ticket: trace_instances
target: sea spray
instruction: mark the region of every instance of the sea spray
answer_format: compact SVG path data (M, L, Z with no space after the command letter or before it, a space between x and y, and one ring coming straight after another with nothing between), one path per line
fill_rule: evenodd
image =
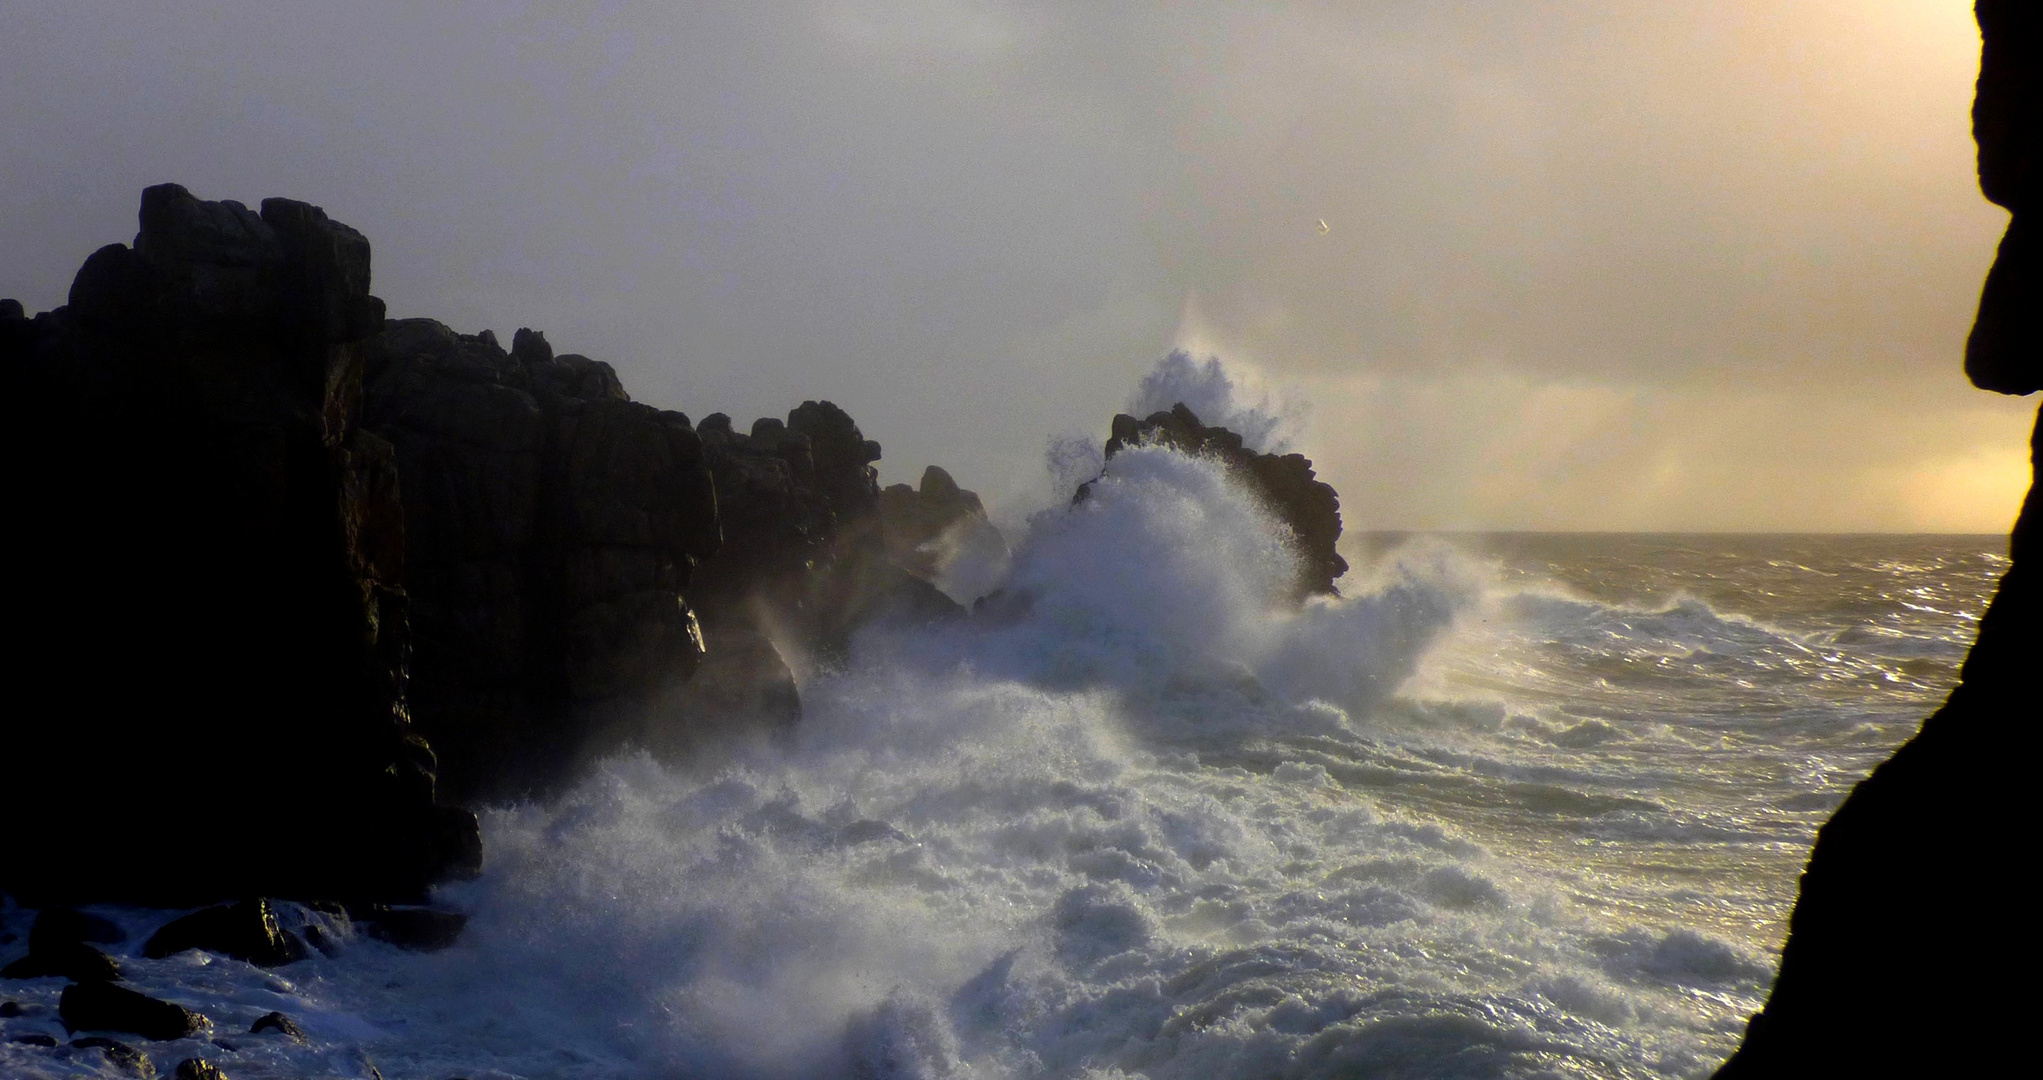
M615 758L552 804L501 807L484 815L490 858L483 877L437 896L473 916L463 939L446 953L411 955L364 937L276 972L201 954L121 961L136 988L208 1012L229 1049L191 1039L148 1048L163 1069L185 1056L223 1057L231 1075L543 1077L1338 1076L1696 1076L1723 1058L1764 989L1799 857L1834 793L1894 744L1961 655L1969 619L2005 562L1958 545L1883 539L1680 543L1614 538L1492 539L1494 567L1438 542L1407 545L1344 581L1346 598L1282 605L1282 531L1212 463L1151 447L1125 452L1084 507L1050 509L1021 537L1002 593L969 623L862 638L851 665L805 684L805 721L779 742L667 769L640 755ZM0 1064L23 1075L97 1076L104 1056L1 1043ZM45 1032L61 979L10 985L9 1036ZM1771 562L1821 569L1815 599L1759 610L1732 597L1796 597L1797 574ZM273 1008L294 1017L311 1041L238 1035ZM160 913L106 909L141 939ZM1906 559L1874 558L1851 545L1913 544Z

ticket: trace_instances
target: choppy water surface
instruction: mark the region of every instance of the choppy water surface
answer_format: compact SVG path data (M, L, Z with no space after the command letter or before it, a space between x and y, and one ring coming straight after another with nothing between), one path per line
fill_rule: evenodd
M313 1045L222 1035L233 1046L153 1045L160 1066L202 1050L236 1076L449 1076L1266 1077L1700 1076L1721 1061L1764 994L1805 850L1829 809L1945 695L2004 559L1998 537L1371 536L1340 599L1288 614L1271 603L1290 579L1284 547L1266 517L1211 465L1155 449L1126 452L1083 507L1037 517L1007 571L1008 615L967 628L866 639L851 670L808 678L806 722L788 741L680 772L622 759L556 806L503 808L486 815L487 875L442 897L475 917L452 951L411 956L367 940L271 974L198 954L128 964L139 986L208 1011L226 1034L273 1008L297 1017ZM28 1076L107 1071L101 1055L0 1045L0 1066ZM8 986L28 1008L7 1033L50 1028L57 980ZM140 930L157 914L113 911Z

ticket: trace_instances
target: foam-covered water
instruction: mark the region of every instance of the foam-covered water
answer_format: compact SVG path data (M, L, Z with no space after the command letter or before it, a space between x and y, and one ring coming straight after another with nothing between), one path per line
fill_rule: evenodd
M1126 451L1084 504L1042 512L1015 546L1005 586L969 627L863 638L849 670L807 676L804 723L783 743L672 771L643 758L617 759L553 806L502 807L485 814L486 874L440 896L473 919L455 948L420 956L365 939L272 973L200 953L125 962L134 985L213 1015L217 1040L148 1045L160 1069L201 1052L236 1076L537 1077L1297 1077L1696 1076L1722 1061L1763 996L1805 849L1828 809L1946 692L2002 560L1990 537L1370 537L1340 598L1286 610L1291 559L1277 526L1210 463L1151 448ZM100 1052L0 1044L8 1075L116 1075ZM5 1033L55 1032L58 979L8 984L25 1009ZM272 1008L298 1019L311 1043L237 1034ZM135 930L126 955L161 913L111 910Z

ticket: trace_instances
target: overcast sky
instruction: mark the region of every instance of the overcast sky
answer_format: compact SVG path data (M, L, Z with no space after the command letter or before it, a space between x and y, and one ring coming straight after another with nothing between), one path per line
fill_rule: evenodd
M1310 410L1299 444L1342 493L1350 528L2006 529L2027 479L2025 435L2035 404L1970 390L1959 371L1965 329L2006 215L1977 194L1966 118L1979 47L1967 0L1757 0L1287 4L819 0L787 3L6 2L0 23L0 294L53 308L92 249L132 237L140 188L173 179L205 198L304 198L370 236L377 291L397 316L433 316L463 331L542 328L557 348L612 361L635 398L690 413L782 414L805 397L837 400L884 446L883 481L912 480L932 461L998 500L1030 488L1050 437L1104 431L1143 373L1175 345L1218 356Z

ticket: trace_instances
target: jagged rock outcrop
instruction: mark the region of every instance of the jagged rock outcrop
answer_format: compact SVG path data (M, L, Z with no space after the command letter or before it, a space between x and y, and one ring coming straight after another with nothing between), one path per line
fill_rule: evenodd
M696 432L686 416L630 401L609 365L574 354L555 356L542 334L520 329L507 353L490 334L461 335L430 319L392 321L368 344L365 424L393 445L410 541L406 576L414 638L411 695L413 717L442 753L444 783L459 798L487 798L541 790L570 774L576 758L613 748L669 721L660 703L689 678L704 648L687 596L694 563L719 549L717 500Z
M734 725L780 727L799 718L799 694L792 665L830 665L843 660L855 628L888 618L923 621L961 615L963 610L930 585L889 561L880 517L880 495L872 463L881 457L881 446L866 438L849 415L830 401L805 401L784 419L760 418L741 433L723 413L704 417L699 429L716 487L725 534L723 550L700 566L694 595L709 652L693 683L679 697L698 732L670 729L670 735L713 734Z
M403 701L409 643L403 577L405 533L392 446L359 424L364 343L383 325L382 303L369 293L369 242L308 204L272 198L257 212L233 202L203 202L173 184L144 192L136 242L97 250L77 273L67 306L27 319L18 303L0 304L0 367L8 393L0 435L16 475L6 552L16 571L10 610L20 628L9 659L19 687L7 726L8 780L0 786L0 812L20 830L17 847L0 866L0 888L31 903L104 900L181 905L261 893L404 900L480 858L473 815L436 802L434 753L410 728ZM195 847L231 843L232 859L194 859Z
M978 494L961 488L946 470L933 465L926 468L918 488L903 484L890 485L880 493L879 512L887 559L925 581L936 582L943 575L949 561L965 550L1002 560L1007 553L1005 540L988 518Z
M32 631L15 670L40 682L45 710L13 724L11 749L36 766L0 789L11 820L32 822L43 847L0 866L0 887L31 903L112 899L182 906L261 895L407 903L443 874L473 871L481 858L473 814L442 804L548 792L593 756L630 744L681 754L730 726L787 724L800 714L794 670L841 662L858 626L956 616L956 604L888 559L873 463L881 452L835 404L811 401L738 435L720 415L703 423L630 400L609 364L554 352L540 333L520 329L510 347L424 319L388 321L369 289L368 241L306 204L270 199L259 213L164 186L146 192L138 241L97 251L79 273L69 306L29 319L16 302L0 302L0 366L11 392L4 438L24 472L10 549L24 580L17 609ZM200 865L190 848L231 836L237 856Z
M1348 570L1348 563L1335 551L1342 528L1337 491L1317 478L1310 460L1299 454L1266 454L1246 447L1241 436L1223 427L1206 427L1188 407L1180 402L1167 412L1160 411L1142 419L1125 414L1115 415L1104 453L1111 471L1111 460L1123 447L1151 443L1170 446L1185 453L1208 455L1221 461L1293 532L1301 562L1295 594L1300 600L1313 595L1339 595L1335 583ZM1090 487L1086 485L1075 497L1082 500Z
M2031 996L2018 982L2035 964L2037 949L2027 930L2034 908L2031 889L2013 883L2034 853L2032 782L2043 706L2043 500L2033 482L2010 538L2011 565L1982 619L1958 687L1912 739L1858 785L1821 830L1804 873L1776 981L1763 1011L1752 1018L1738 1053L1715 1074L1721 1080L1830 1076L1990 1076L2007 1071L2008 1034L2027 1029ZM1966 357L1966 371L1981 388L2017 394L2043 389L2043 315L2032 252L2019 234L2035 197L2038 125L2042 124L2043 14L2021 0L1981 0L1976 9L1985 41L1975 121L1982 190L2015 215L1988 281ZM2031 442L2032 465L2043 458L2043 414Z

